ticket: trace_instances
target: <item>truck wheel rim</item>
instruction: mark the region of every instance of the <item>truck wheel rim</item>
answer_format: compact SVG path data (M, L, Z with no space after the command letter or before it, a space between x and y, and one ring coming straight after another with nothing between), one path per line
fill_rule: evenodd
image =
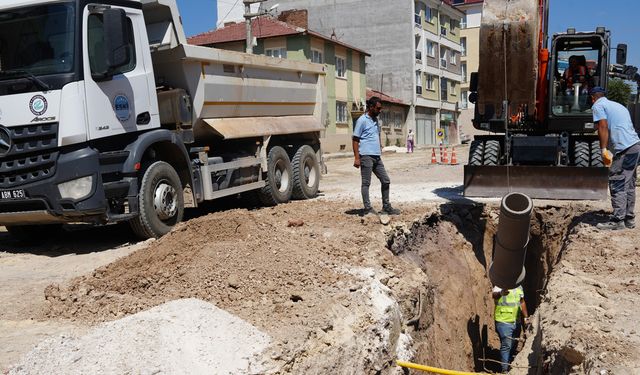
M176 189L165 181L158 183L154 192L154 208L157 215L160 220L166 220L171 218L176 215L177 209Z
M285 162L281 160L276 164L275 173L275 180L276 186L279 191L283 193L287 191L290 183L289 179L290 179L289 173L285 165Z
M304 168L304 172L305 182L308 187L312 187L315 186L316 181L317 177L317 172L315 167L314 169L314 162L311 158L307 158L307 160L305 160Z

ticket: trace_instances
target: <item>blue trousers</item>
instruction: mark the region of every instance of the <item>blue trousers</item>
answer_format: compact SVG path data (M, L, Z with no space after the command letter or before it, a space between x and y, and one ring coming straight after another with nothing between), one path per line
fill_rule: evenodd
M515 350L517 349L517 339L520 335L521 327L519 323L509 323L499 322L495 321L495 327L500 339L501 344L500 349L500 354L502 365L502 371L506 373L509 369L509 366L515 354Z

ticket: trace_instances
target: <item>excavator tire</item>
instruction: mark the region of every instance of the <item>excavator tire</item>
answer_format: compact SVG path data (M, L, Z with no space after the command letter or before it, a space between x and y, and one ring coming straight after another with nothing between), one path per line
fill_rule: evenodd
M604 167L604 164L602 155L600 147L600 143L599 140L598 140L591 142L591 166L594 167Z
M485 142L484 149L484 156L483 165L488 166L494 166L499 165L499 161L501 150L501 146L499 141L495 140L489 140Z
M574 154L574 160L575 166L580 167L589 167L591 162L590 151L590 145L586 142L579 141L575 143Z
M471 142L469 156L469 165L474 166L479 166L483 165L484 142L480 140L475 140Z

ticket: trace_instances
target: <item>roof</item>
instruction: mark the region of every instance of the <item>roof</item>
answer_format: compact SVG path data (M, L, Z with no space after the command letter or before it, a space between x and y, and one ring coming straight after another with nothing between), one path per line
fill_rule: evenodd
M313 31L291 25L268 16L255 18L252 22L252 35L257 38L261 39L293 35L308 35L319 38L358 52L367 56L371 56L370 54L360 49ZM238 22L210 31L199 34L188 38L188 43L194 45L209 45L222 43L242 41L246 40L246 26L244 22Z
M374 96L376 96L380 98L383 102L395 104L405 106L410 106L401 100L385 94L379 91L369 88L367 88L366 93L367 100Z

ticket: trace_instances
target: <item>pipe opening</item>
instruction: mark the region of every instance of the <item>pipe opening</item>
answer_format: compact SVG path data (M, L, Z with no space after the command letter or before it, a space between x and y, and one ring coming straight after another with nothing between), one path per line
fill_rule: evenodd
M515 192L507 195L503 198L502 202L503 207L507 209L508 212L517 215L521 215L526 214L532 210L533 206L532 200L527 196L520 193Z

